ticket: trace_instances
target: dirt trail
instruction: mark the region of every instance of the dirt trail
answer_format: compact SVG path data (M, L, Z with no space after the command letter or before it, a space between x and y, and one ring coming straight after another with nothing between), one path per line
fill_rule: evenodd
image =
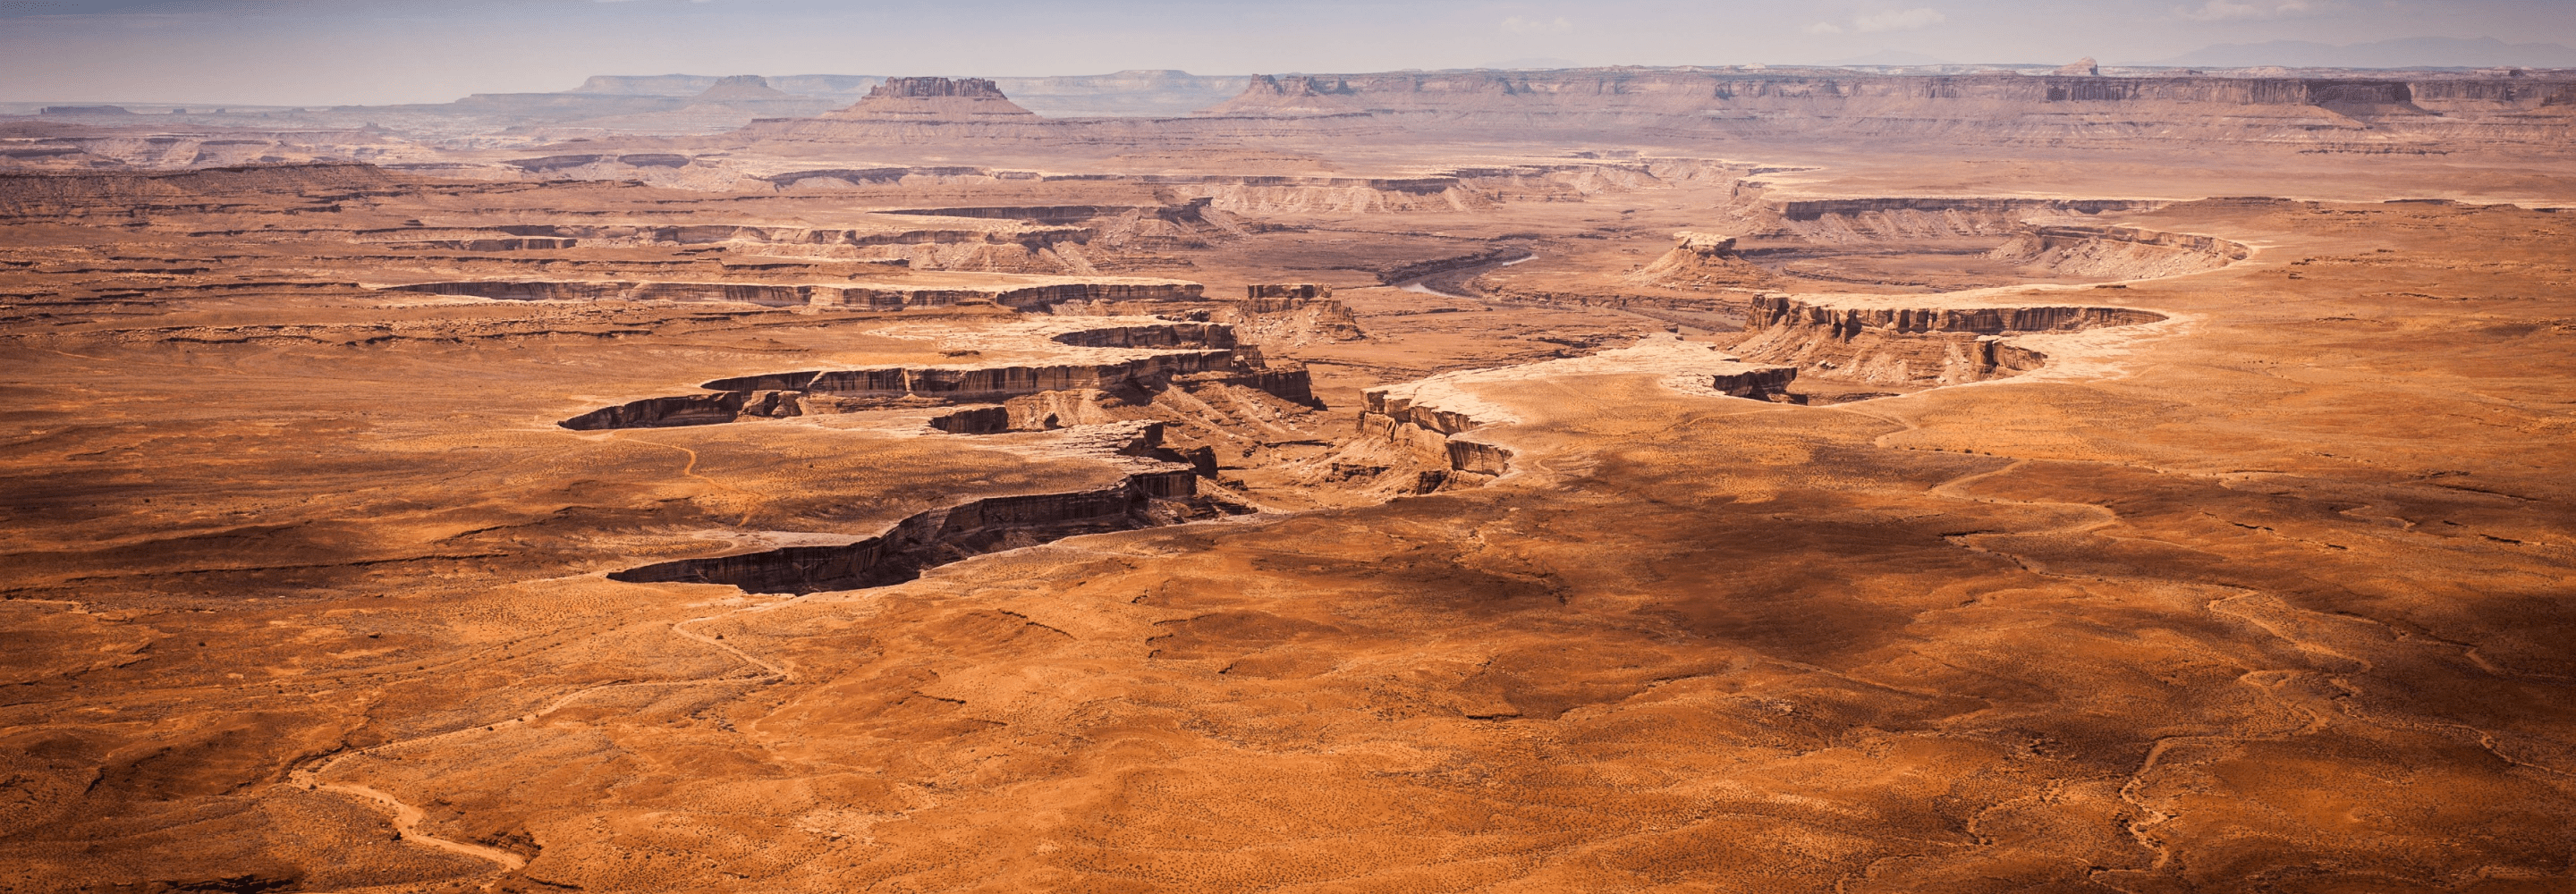
M496 731L503 726L528 724L568 707L591 694L609 689L660 686L688 686L727 682L785 682L793 678L789 671L708 636L684 629L685 625L721 619L739 613L772 609L805 597L801 597L739 608L728 612L679 621L670 626L674 634L711 647L762 669L766 673L749 676L728 675L696 679L640 682L617 681L576 689L530 713L490 723L344 752L310 768L290 772L288 785L311 791L330 791L360 797L394 812L393 824L399 839L443 851L492 861L508 872L523 869L529 861L508 851L437 837L417 830L426 812L384 792L353 783L324 783L319 779L342 762L354 758L445 739Z
M319 789L358 796L392 810L395 815L393 824L399 839L434 849L495 862L509 872L525 868L527 861L516 854L503 850L455 841L422 833L416 829L426 813L382 792L367 787L350 784L333 783L320 785Z
M737 525L747 524L751 516L760 506L768 501L768 496L731 485L699 473L695 469L700 460L699 454L694 450L676 445L635 438L626 438L629 442L665 448L678 451L686 455L687 461L681 473L685 477L697 479L715 488L740 494L749 499L750 503Z

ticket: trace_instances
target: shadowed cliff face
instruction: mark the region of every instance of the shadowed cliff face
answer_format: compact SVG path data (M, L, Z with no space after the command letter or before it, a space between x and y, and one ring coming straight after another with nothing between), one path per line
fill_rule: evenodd
M759 552L665 562L609 573L610 580L638 583L700 583L730 585L747 592L796 594L877 587L914 579L928 569L993 551L1024 548L1073 536L1137 529L1217 516L1223 509L1198 496L1195 472L1185 469L1136 472L1109 489L989 498L938 509L907 518L883 534L845 545L791 547Z

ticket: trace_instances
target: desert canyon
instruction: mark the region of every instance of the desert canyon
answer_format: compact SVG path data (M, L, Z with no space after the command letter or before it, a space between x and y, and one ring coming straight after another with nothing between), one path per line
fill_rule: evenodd
M0 891L463 892L2565 892L2576 888L2576 71L2105 71L2091 63L1978 73L1739 67L1063 77L602 77L562 94L484 94L446 106L152 110L65 106L0 118L0 345L10 420L0 461Z

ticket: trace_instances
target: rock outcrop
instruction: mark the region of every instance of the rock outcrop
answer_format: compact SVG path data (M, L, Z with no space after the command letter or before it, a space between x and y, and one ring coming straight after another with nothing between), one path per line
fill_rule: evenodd
M2167 319L2163 314L2130 308L2069 306L1962 306L1958 299L1876 296L1794 296L1767 294L1755 297L1745 320L1746 335L1731 348L1735 354L1748 360L1795 365L1805 376L1887 385L1919 387L1981 381L2038 369L2048 359L2040 352L2013 344L2011 336L2152 323Z
M728 391L706 394L650 398L595 411L558 423L561 427L574 430L594 430L688 426L729 423L746 417L765 418L783 418L803 415L798 393L776 390Z
M1329 285L1301 283L1297 284L1259 284L1247 286L1247 297L1215 311L1210 319L1232 326L1246 342L1290 349L1319 341L1356 341L1367 337L1357 324L1357 318L1343 302L1333 298Z
M1693 231L1682 231L1674 234L1676 246L1652 263L1628 276L1631 281L1644 285L1691 290L1738 289L1756 288L1776 282L1776 276L1742 258L1735 250L1736 237Z
M1297 75L1253 75L1240 95L1201 112L1208 115L1250 114L1271 115L1331 115L1364 112L1366 107L1356 101L1359 91L1343 78Z
M954 412L934 417L927 422L930 428L953 434L993 434L1011 430L1011 414L1006 406L978 406L960 409Z
M1242 344L1287 349L1323 341L1352 341L1368 337L1358 326L1356 317L1344 303L1332 297L1331 286L1310 283L1249 285L1244 299L1120 300L1065 301L1052 306L1051 312L1060 316L1117 316L1134 315L1218 323L1229 327Z
M1036 119L1037 115L1011 102L992 81L984 79L953 79L938 77L894 77L876 86L860 102L824 117L845 120L960 121Z
M1359 445L1411 460L1398 466L1413 466L1410 479L1396 478L1398 492L1427 493L1447 487L1480 485L1510 471L1510 449L1465 435L1483 423L1461 411L1413 403L1413 390L1401 386L1364 391L1364 407L1357 421L1356 433Z

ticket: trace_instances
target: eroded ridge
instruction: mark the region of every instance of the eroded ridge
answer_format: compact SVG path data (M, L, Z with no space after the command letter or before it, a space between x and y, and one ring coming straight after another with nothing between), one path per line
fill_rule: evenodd
M880 535L840 544L791 546L761 551L661 562L608 574L611 580L641 583L679 582L733 585L747 592L796 594L883 586L914 579L927 569L992 552L1037 545L1073 536L1147 528L1249 511L1198 491L1200 470L1178 462L1185 458L1163 446L1161 422L1109 424L1079 434L1105 459L1122 460L1131 470L1114 485L1082 490L984 498L912 515Z

